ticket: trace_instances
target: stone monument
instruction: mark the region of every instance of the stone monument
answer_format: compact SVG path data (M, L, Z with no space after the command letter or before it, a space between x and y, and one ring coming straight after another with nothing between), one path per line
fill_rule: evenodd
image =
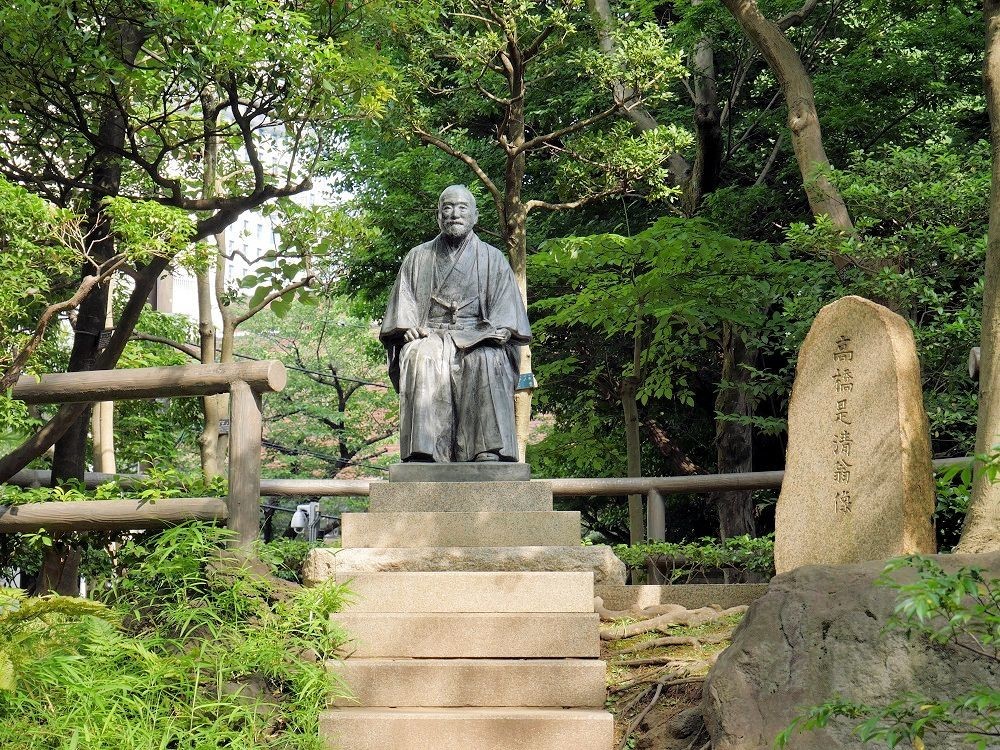
M919 365L911 330L903 318L884 307L857 296L848 296L822 308L801 347L790 404L785 476L776 510L775 564L778 574L808 564L840 564L883 559L906 553L932 553L936 550L933 523L935 500L928 421L923 405Z
M518 346L529 343L531 334L524 303L508 260L498 249L481 241L473 230L478 219L475 198L464 185L452 185L441 193L438 208L439 236L410 250L402 264L383 319L380 338L387 349L390 377L400 396L400 451L403 462L481 462L516 461L518 456L513 398L518 378Z
M411 250L403 262L381 329L393 383L400 395L402 463L390 466L388 482L370 482L369 512L342 514L342 549L312 549L303 574L308 584L332 577L349 586L357 601L333 618L353 637L350 657L332 666L353 694L322 714L319 728L326 746L343 750L465 750L471 748L498 750L612 750L614 720L604 708L606 665L601 661L598 616L594 611L594 583L624 583L624 566L607 547L580 545L580 512L554 510L551 483L531 480L529 466L519 463L513 417L519 346L531 340L527 317L512 270L500 251L480 241L472 231L477 217L474 197L461 185L443 191L437 212L441 235Z

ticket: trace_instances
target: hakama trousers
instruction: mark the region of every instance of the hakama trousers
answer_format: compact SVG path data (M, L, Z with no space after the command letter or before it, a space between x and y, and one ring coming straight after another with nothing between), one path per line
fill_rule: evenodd
M402 460L431 458L436 462L473 461L478 453L495 452L505 461L517 461L517 450L513 399L516 381L514 347L483 344L467 350L458 349L448 330L432 329L430 335L405 344L400 352L400 428Z

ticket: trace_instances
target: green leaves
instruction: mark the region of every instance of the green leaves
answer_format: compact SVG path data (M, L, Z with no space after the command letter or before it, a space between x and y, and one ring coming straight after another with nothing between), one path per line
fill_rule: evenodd
M988 579L982 570L974 567L960 567L951 573L946 572L933 558L913 556L890 561L878 583L898 590L899 596L891 622L892 627L918 633L937 643L945 644L950 643L962 648L971 649L991 660L1000 662L1000 579ZM916 578L901 578L892 574L903 572L916 572ZM970 637L975 645L968 645Z
M732 572L754 572L770 578L774 572L774 544L773 535L757 538L745 536L728 537L722 541L708 537L692 542L679 543L655 542L639 545L615 545L613 549L616 555L632 569L644 569L647 562L659 560L666 563L671 583L683 583L714 569L722 569Z
M639 396L644 403L651 398L674 398L690 404L691 393L686 374L691 350L706 348L722 322L751 326L760 321L762 304L770 290L766 283L770 273L771 251L765 246L738 240L718 232L700 220L664 218L636 236L602 235L551 240L529 259L529 269L542 288L563 290L562 294L540 298L533 307L548 314L535 320L534 327L543 343L563 326L592 328L606 338L630 343L637 335L642 341L641 366L645 374ZM558 374L566 374L572 359L560 358ZM618 363L620 373L631 372L630 360Z
M91 617L112 618L113 614L104 605L82 599L53 595L41 597L28 597L25 592L18 589L0 588L0 695L15 693L24 672L30 671L28 662L57 649L63 633L82 618Z
M386 442L396 434L398 398L388 385L380 387L363 383L386 383L385 354L369 319L355 316L346 300L317 293L310 296L316 305L289 304L285 315L279 315L274 304L244 325L243 351L259 358L283 360L290 368L287 389L264 402L268 440L274 443L264 470L268 476L335 476L344 468L370 475L370 462L380 455L379 465L386 459Z
M163 532L141 544L131 542L118 549L119 575L110 588L94 586L110 606L64 597L24 599L22 594L0 589L0 746L22 749L45 746L157 750L167 746L185 750L222 746L235 749L319 750L318 714L338 691L323 664L342 639L329 620L346 597L342 587L327 585L306 590L270 577L266 567L225 550L229 532L207 524L189 524ZM9 679L13 663L16 680Z
M69 296L75 288L75 276L82 261L82 230L79 220L69 212L57 208L25 190L0 178L0 372L4 371L27 340L43 310L50 304ZM57 342L60 337L58 330L49 330L43 346L29 365L29 371L37 371L39 364L56 356ZM22 412L22 407L4 406L5 397L0 394L0 424L13 430L26 426L25 418L14 418L14 412ZM11 413L10 421L2 419L5 413Z
M139 264L147 263L154 257L173 258L191 249L192 253L180 259L181 264L193 269L199 266L204 267L204 254L198 254L190 245L194 232L193 222L186 212L151 201L133 201L126 198L106 198L105 207L113 222L113 228L118 240L116 248L127 255L132 262Z

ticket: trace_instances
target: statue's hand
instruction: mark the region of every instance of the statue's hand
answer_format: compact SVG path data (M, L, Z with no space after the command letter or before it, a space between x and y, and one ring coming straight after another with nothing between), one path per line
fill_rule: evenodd
M409 343L418 339L426 337L428 333L425 329L415 327L407 330L403 337L405 342Z
M500 338L500 344L506 343L511 337L511 333L510 329L504 328L500 328L502 329L497 329L496 334Z

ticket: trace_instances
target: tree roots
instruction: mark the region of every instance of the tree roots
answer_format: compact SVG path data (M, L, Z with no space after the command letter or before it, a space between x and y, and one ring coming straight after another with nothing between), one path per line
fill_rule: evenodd
M675 626L693 627L717 620L731 615L744 613L748 607L744 605L723 609L717 606L709 606L696 609L688 609L678 604L663 604L640 609L620 610L609 610L604 607L603 600L599 597L595 597L595 609L603 621L616 623L601 630L602 640L617 640L648 632Z

